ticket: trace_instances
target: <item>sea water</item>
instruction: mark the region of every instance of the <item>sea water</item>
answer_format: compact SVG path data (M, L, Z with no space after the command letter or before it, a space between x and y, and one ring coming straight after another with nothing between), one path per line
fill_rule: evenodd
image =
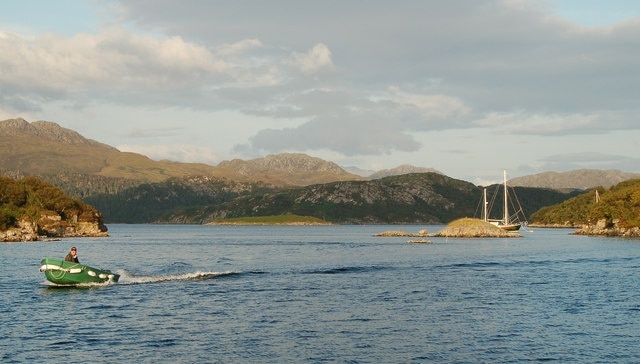
M109 225L110 238L82 238L30 243L0 243L0 363L25 362L66 363L70 362L301 363L502 363L537 362L640 363L640 240L576 236L566 229L523 230L523 238L491 239L459 239L431 238L432 244L408 244L408 238L373 237L384 230L439 230L431 226L233 226ZM81 263L121 273L118 284L76 288L51 287L38 270L43 257L64 257L71 246L77 246Z

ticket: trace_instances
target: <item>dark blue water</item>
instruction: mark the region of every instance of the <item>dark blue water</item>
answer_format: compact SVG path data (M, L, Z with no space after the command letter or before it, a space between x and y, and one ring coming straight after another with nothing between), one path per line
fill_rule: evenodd
M419 226L246 227L111 225L109 238L1 244L0 297L0 362L212 362L229 363L266 362L410 363L435 362L457 363L554 362L625 363L640 362L640 240L591 238L569 235L570 230L537 229L520 239L432 239L434 244L407 244L405 238L377 238L372 235L385 230L419 231ZM120 284L87 288L51 288L38 270L41 257L64 257L71 245L77 246L81 263L122 273Z

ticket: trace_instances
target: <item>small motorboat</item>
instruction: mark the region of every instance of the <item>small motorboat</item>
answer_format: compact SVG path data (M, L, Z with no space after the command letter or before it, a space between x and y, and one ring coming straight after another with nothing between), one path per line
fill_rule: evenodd
M118 282L120 276L108 270L97 269L86 265L52 258L44 258L41 262L40 271L44 273L47 280L58 285L72 285L112 283Z

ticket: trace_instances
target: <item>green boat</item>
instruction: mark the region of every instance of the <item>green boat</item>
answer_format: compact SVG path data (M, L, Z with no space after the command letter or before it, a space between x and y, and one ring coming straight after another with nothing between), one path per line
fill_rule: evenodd
M118 282L120 276L108 270L97 269L86 265L52 258L44 258L41 262L40 271L44 273L47 280L58 285L73 285L113 283Z

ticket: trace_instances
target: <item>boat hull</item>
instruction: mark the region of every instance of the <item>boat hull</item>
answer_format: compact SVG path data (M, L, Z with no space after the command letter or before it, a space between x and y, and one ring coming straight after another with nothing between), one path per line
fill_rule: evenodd
M490 223L506 231L517 231L521 228L521 224L514 223L510 224L505 224L501 221L500 220L494 221L489 220Z
M73 262L50 258L44 258L41 262L40 271L44 273L47 280L58 285L100 284L114 282L118 282L120 276L108 270L103 270Z
M522 224L510 224L506 225L497 225L502 229L508 231L517 231L520 229L521 225Z

